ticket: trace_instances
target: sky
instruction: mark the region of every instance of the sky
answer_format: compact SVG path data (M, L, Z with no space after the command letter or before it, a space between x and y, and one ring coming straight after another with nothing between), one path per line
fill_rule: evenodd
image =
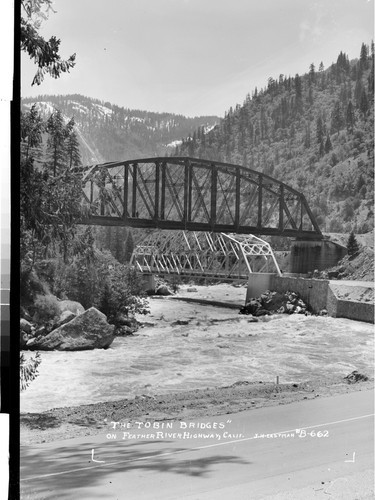
M321 60L326 68L335 61L341 50L351 59L359 57L362 42L369 44L374 37L374 0L53 0L54 11L41 26L41 34L48 38L53 35L61 39L61 55L66 58L76 52L76 66L57 80L47 76L40 86L30 86L36 68L25 53L21 56L21 96L32 97L42 94L68 94L77 93L131 109L176 113L188 116L213 115L223 116L229 108L243 103L248 93L266 86L269 77L278 78L280 74L291 76L308 72L311 62L318 68Z

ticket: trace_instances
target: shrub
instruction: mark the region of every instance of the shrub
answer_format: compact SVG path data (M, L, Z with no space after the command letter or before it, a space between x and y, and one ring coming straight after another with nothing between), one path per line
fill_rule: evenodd
M56 275L57 259L44 259L38 261L34 263L34 268L39 279L49 287L53 287L53 283Z
M46 323L50 322L59 315L59 307L57 299L52 295L38 295L34 303L36 318L37 323Z
M83 306L86 309L94 305L95 300L99 293L101 285L98 273L98 265L94 262L90 263L83 257L79 256L74 258L72 263L68 265L60 262L56 270L56 274L54 279L53 292L59 297L64 299L67 298L80 302Z
M136 271L128 266L117 263L110 267L103 277L103 283L97 303L97 307L105 314L110 322L114 321L117 314L123 314L127 315L136 313L145 314L149 312L148 307L148 303L141 289L141 283Z
M329 161L329 164L333 167L338 164L339 160L336 154L337 153L332 153Z
M87 261L84 257L76 257L70 265L61 264L57 269L54 285L54 292L59 296L80 302L86 309L93 306L97 308L107 316L110 322L119 314L148 313L147 302L141 287L141 282L136 271L127 265L121 264L115 259L109 251L96 251L95 256L92 262Z
M41 358L39 352L36 352L34 358L32 357L27 360L24 357L23 353L20 354L20 388L23 392L33 380L37 377L38 373L38 367L41 362Z
M45 284L41 281L35 272L28 266L21 262L20 271L20 299L21 303L25 304L29 304L33 302L36 296L48 293L48 289Z
M173 292L176 293L178 292L182 283L182 279L180 275L171 275L168 281L171 287Z

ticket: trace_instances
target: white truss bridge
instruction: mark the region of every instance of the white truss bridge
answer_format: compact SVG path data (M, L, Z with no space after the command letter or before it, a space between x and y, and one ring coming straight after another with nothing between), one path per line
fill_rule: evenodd
M282 275L270 244L254 235L216 233L179 230L163 231L153 231L146 236L140 244L136 246L133 252L130 264L136 267L140 272L148 274L206 277L213 279L247 280L251 273L271 272Z

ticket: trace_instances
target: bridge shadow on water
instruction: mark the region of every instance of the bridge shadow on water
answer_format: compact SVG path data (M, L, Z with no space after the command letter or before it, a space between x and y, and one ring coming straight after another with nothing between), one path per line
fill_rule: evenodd
M127 443L115 441L105 442L105 446L97 442L87 442L82 445L78 444L74 447L69 440L69 445L54 447L50 444L22 447L20 456L21 468L21 498L27 500L55 499L63 500L80 498L84 499L99 498L113 499L118 497L110 493L112 483L123 484L126 492L127 474L137 470L136 484L140 488L148 473L182 475L193 478L206 478L215 472L215 466L220 464L249 466L250 462L232 454L219 453L193 458L191 454L198 454L200 450L192 448L172 446L173 441L160 440L158 441L140 441ZM92 460L92 450L94 450L94 460L104 460L106 463L97 463ZM90 496L85 496L85 488L90 488ZM91 487L98 487L98 492L93 491ZM191 458L186 458L187 452Z

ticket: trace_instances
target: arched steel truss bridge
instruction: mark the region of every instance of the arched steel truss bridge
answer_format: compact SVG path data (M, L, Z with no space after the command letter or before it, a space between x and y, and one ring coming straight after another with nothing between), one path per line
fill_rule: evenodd
M109 225L117 225L142 228L150 228L244 234L285 236L318 240L323 236L303 194L282 182L262 173L237 165L186 157L156 157L95 165L85 169L83 181L84 199L90 209L90 216L81 222L86 224Z

